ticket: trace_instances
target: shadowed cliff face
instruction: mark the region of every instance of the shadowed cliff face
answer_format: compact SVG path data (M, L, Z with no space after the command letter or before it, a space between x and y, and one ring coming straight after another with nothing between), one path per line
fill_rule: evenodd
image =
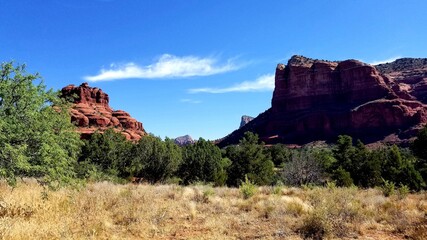
M102 132L109 128L113 128L117 131L122 133L129 140L138 140L146 134L142 124L130 116L127 112L120 110L113 111L109 105L109 96L100 89L89 87L88 83L84 83L79 86L69 85L61 89L62 97L72 102L71 115L71 121L77 125L78 131L82 134L82 138L87 138L96 131Z
M235 131L220 141L219 146L237 143L245 131L251 131L257 133L265 143L284 143L301 144L317 140L335 140L336 136L342 134L349 134L368 143L382 140L394 142L400 142L411 137L422 124L427 122L427 106L422 103L423 99L419 99L423 94L416 88L423 89L417 85L421 81L416 81L415 85L408 87L404 80L397 80L395 76L401 76L393 71L393 75L381 73L373 66L354 60L336 62L312 59L300 56L292 56L287 65L279 64L276 69L275 82L271 108L240 129ZM426 69L422 70L417 69L425 74ZM405 76L411 74L405 72Z

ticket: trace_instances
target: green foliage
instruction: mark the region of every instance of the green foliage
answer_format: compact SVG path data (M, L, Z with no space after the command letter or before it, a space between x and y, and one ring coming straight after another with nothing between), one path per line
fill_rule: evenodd
M132 169L131 163L132 159L132 143L126 140L125 136L113 129L109 129L102 133L96 133L92 135L90 139L86 140L84 145L82 148L82 155L79 161L78 172L79 176L83 178L88 178L94 180L109 180L117 178L128 178Z
M412 189L419 190L426 185L420 173L416 169L416 160L409 152L394 145L371 150L365 147L361 141L357 142L356 146L353 146L351 137L347 136L340 136L333 151L333 155L337 160L329 171L332 173L332 178L336 181L339 186L348 186L352 182L358 186L365 187L373 187L382 185L383 179L393 183L406 185Z
M425 126L418 134L416 139L414 141L411 146L411 149L415 156L418 158L415 164L416 169L419 171L423 178L423 179L427 181L427 126Z
M210 142L201 138L194 144L185 146L183 149L183 161L180 167L179 171L179 175L182 179L184 184L188 184L199 181L208 182L212 182L216 185L224 185L227 178L226 169L229 165L229 163L226 159L222 160L221 151L217 146Z
M397 190L398 192L399 199L403 199L407 197L406 196L410 193L410 188L408 186L401 184Z
M45 183L52 187L56 187L66 183L72 182L75 175L74 168L81 144L78 134L74 132L74 127L70 122L66 104L51 90L47 90L38 74L28 74L25 70L25 65L14 66L12 62L1 64L0 75L0 178L6 178L10 184L16 183L16 177L37 177L41 183Z
M282 191L282 190L284 186L283 182L282 182L279 180L274 186L272 189L272 194L279 195L281 195Z
M340 166L335 170L333 172L333 178L338 186L345 187L349 187L353 185L353 180L351 177L349 172L344 169Z
M350 136L344 135L340 135L338 138L335 148L333 148L333 154L336 160L336 164L351 172L353 168L352 160L354 156L355 152L355 149L352 142L352 138Z
M256 194L257 190L257 188L255 184L253 182L249 180L247 176L245 176L245 181L242 181L239 187L239 189L245 200L251 197Z
M350 173L354 181L357 186L368 187L372 187L377 186L381 184L381 160L375 157L375 151L373 152L367 149L361 141L359 140L357 144L354 156L353 166Z
M231 146L227 147L225 151L225 157L231 160L232 164L228 169L228 178L227 183L233 186L237 186L244 180L245 176L256 184L261 185L268 185L273 181L274 173L274 164L271 160L269 155L266 155L263 149L264 148L263 144L259 144L257 135L250 132L246 132L244 138L240 141L239 145Z
M230 167L232 163L230 159L226 158L221 158L220 162L220 166L219 170L215 176L216 176L214 181L217 186L222 186L226 184L228 177L227 169Z
M388 197L395 194L395 183L387 180L383 180L383 184L382 188L381 188L384 195L384 196Z
M203 196L205 200L206 198L206 200L215 195L215 192L213 188L209 187L204 190L203 191Z
M274 146L268 147L265 148L265 152L266 156L268 153L270 157L276 167L283 167L283 165L291 160L291 157L292 151L285 146L281 144L275 144Z
M411 148L415 155L422 159L427 160L427 126L425 126L418 134L416 140L415 139L412 145Z
M160 138L152 136L145 136L139 140L139 142L134 146L131 175L142 178L152 183L163 182L173 176L177 171L182 161L182 153L181 148L170 139L166 139L163 142Z
M419 190L425 187L425 183L419 171L415 167L416 160L407 150L406 152L394 145L393 146L381 150L381 154L379 156L380 160L382 163L382 177L387 180L392 181L400 185L406 185L412 189Z

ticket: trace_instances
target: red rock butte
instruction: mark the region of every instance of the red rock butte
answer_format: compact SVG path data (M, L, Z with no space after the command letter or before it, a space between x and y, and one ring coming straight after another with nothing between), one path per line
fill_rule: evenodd
M244 132L249 131L257 133L263 141L269 144L277 143L302 144L319 140L334 141L339 134L348 134L367 143L380 142L402 143L409 140L427 121L427 107L426 103L427 83L427 59L415 59L397 60L392 63L373 66L356 60L334 61L317 60L299 56L292 56L287 65L278 64L275 75L275 88L273 94L272 107L244 126L220 140L219 145L224 146L237 143L242 137Z
M71 115L71 121L76 124L78 130L81 134L82 138L87 139L91 135L97 131L102 132L110 128L122 133L128 140L138 140L143 136L147 134L143 127L142 123L131 117L127 112L120 110L114 111L109 105L109 96L100 89L95 87L89 87L88 83L84 83L77 87L74 85L69 85L63 88L61 97L66 99L72 102Z

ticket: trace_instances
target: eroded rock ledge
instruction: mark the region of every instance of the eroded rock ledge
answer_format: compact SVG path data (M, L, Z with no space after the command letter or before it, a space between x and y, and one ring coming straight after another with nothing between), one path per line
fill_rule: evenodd
M109 105L109 96L100 89L95 87L90 87L88 83L84 83L79 86L69 85L61 89L62 97L72 102L71 115L71 120L78 127L78 131L82 134L82 138L87 138L96 131L102 132L109 128L112 128L121 133L129 140L138 140L143 136L147 134L143 127L142 123L131 117L130 114L122 110L113 110Z

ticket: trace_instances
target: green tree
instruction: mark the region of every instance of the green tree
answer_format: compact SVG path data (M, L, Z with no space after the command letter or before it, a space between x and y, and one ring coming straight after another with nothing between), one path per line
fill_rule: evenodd
M132 165L132 175L136 177L140 177L152 183L165 181L176 173L182 161L182 151L180 147L173 142L173 140L166 138L164 142L160 138L149 135L142 138L139 141L134 147Z
M108 129L103 133L96 132L87 140L82 148L82 153L79 162L79 176L85 178L95 178L94 180L125 178L129 177L131 169L132 155L132 143L126 140L124 135L112 129Z
M212 182L218 185L223 185L226 180L226 172L224 168L227 167L227 163L223 161L220 149L212 143L201 138L194 144L188 145L183 148L183 161L180 167L179 174L185 185L194 182L200 181L204 182Z
M57 94L51 90L47 90L38 74L28 74L25 69L25 65L14 66L13 62L1 63L0 76L0 177L7 179L10 184L15 184L17 177L37 177L42 183L47 183L51 186L55 186L72 181L75 176L74 168L81 146L79 135L75 132L75 128L70 122L70 117L65 102L60 99Z
M291 160L291 150L282 144L276 144L268 148L267 146L265 149L265 154L269 154L271 158L271 159L276 167L283 167L283 165Z
M349 170L352 177L356 185L364 187L371 187L378 186L382 184L381 170L381 160L375 157L369 149L359 140L358 140L356 145L352 163L352 167Z
M352 160L356 151L353 145L351 137L346 135L340 135L335 145L332 150L333 156L336 160L336 161L330 169L329 171L332 175L332 179L336 181L338 186L349 186L353 184L353 179L351 173L353 169L353 165Z
M342 167L348 171L353 168L352 158L353 159L354 158L355 150L356 150L353 145L351 136L345 135L339 135L338 139L334 148L333 149L333 153L334 157L337 161L336 160L336 165Z
M411 146L411 149L416 157L418 158L415 164L416 170L417 168L425 181L427 181L427 126L425 126L418 134L416 139L414 141Z
M387 181L395 183L395 185L405 185L414 190L419 190L424 187L425 187L425 183L419 171L415 168L416 159L410 152L393 145L393 146L378 150L379 153L377 155L379 159L381 159L382 178Z
M337 185L340 186L345 187L349 187L353 185L353 180L351 177L349 172L344 169L340 166L337 169L333 170L332 175L333 180L335 180Z
M246 132L242 140L240 140L239 145L231 146L227 147L224 156L231 160L232 164L228 170L228 185L237 186L245 180L245 176L247 176L249 180L259 185L264 185L269 184L272 182L274 175L274 163L271 161L270 156L265 154L263 149L264 147L262 143L260 144L257 135L250 132Z

